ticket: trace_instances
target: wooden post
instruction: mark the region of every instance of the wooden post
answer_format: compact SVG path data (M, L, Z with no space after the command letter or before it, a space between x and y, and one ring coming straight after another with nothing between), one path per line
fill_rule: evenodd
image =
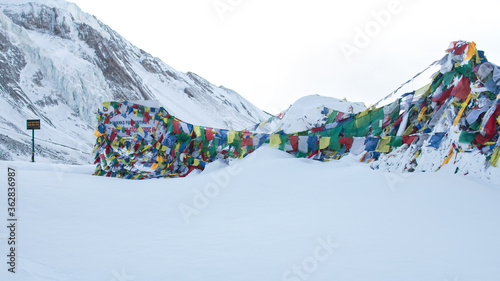
M34 129L32 129L32 161L30 162L35 162L34 158L35 156L35 151L34 136Z

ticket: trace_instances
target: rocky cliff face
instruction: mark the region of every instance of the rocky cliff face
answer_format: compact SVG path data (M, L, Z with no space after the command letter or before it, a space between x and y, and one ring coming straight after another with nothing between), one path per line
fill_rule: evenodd
M134 46L109 27L95 18L83 12L74 4L62 1L46 1L41 2L8 4L0 4L0 105L2 109L0 116L0 160L29 159L31 148L31 133L25 130L26 119L42 119L42 130L36 132L38 146L37 153L48 161L75 163L84 163L88 161L94 139L95 113L101 102L113 100L158 100L172 115L191 123L208 126L232 129L241 129L268 119L267 115L232 90L214 85L194 73L181 73L144 51Z

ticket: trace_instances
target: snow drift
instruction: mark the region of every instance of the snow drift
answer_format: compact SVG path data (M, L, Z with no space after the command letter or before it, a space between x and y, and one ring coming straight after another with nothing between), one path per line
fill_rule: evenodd
M74 166L70 165L0 161L0 170L6 171L8 165L17 166L19 183L19 270L15 275L7 272L5 263L0 270L0 280L59 280L63 281L98 280L151 280L262 281L330 280L375 281L400 280L415 281L474 280L495 281L500 274L500 219L499 190L461 175L452 175L446 172L401 174L376 171L351 156L327 163L297 158L276 149L263 146L249 157L226 164L217 161L211 164L200 175L181 179L133 181L91 176L93 165ZM7 227L0 229L0 253L6 253ZM6 202L6 192L0 192L0 202ZM6 183L5 172L0 179Z

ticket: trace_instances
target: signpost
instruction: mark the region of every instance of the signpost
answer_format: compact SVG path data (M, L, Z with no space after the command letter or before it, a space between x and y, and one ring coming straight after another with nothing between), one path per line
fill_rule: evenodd
M34 157L35 153L34 136L34 130L39 130L40 128L40 119L36 119L32 120L27 120L27 129L30 130L31 128L32 132L32 161L30 162L35 162Z

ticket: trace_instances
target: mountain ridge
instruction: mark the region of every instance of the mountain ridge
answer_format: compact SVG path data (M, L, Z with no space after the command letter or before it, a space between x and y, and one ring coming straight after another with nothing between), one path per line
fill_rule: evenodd
M94 140L92 134L96 125L95 113L102 102L110 100L157 100L172 113L187 121L224 128L242 129L270 117L234 91L221 86L217 87L193 72L184 73L177 71L160 60L129 42L112 29L94 17L80 10L76 4L58 0L26 1L9 1L0 3L0 48L4 51L0 55L0 103L2 107L16 109L4 111L0 118L0 134L7 140L0 148L0 158L6 160L25 159L30 148L31 142L24 123L26 119L42 119L42 130L36 132L36 138L41 141L36 153L45 158L68 163L88 163ZM56 145L45 145L43 141L52 142ZM65 147L72 147L69 152ZM14 137L13 132L20 134ZM50 155L45 154L52 149ZM56 155L58 150L62 156Z

